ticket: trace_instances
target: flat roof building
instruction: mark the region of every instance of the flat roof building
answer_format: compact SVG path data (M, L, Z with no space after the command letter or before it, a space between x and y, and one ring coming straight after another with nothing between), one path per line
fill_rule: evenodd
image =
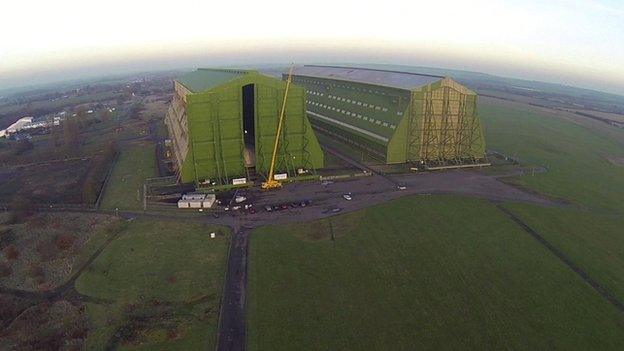
M33 123L33 117L23 117L18 120L0 132L0 136L4 137L17 133L23 129L33 128L29 126Z

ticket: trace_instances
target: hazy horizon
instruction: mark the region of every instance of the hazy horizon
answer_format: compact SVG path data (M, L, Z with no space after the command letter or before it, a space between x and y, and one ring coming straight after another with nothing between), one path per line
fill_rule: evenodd
M0 89L134 72L207 66L240 65L293 62L300 63L344 62L394 64L464 70L515 78L556 83L624 95L624 9L624 5L609 0L555 1L544 4L537 1L478 1L469 3L451 1L441 4L395 1L369 5L354 1L332 2L323 0L307 6L297 6L285 1L254 3L239 2L238 6L180 1L173 6L165 1L124 3L118 0L94 5L72 0L63 0L50 3L22 2L8 4L7 21L0 23L0 30L11 35L0 43Z

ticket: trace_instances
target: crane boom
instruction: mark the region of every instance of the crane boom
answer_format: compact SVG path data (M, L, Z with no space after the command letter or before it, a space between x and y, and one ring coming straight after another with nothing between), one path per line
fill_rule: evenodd
M279 188L283 185L280 182L274 179L274 170L275 164L282 127L286 106L288 94L292 78L293 65L291 65L287 79L286 84L282 106L279 117L277 131L275 139L273 152L269 172L269 176L266 182L263 182L261 186L263 190L264 189L272 189Z

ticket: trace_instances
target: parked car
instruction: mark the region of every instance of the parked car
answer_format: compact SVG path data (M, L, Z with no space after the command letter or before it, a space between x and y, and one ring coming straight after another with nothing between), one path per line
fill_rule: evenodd
M406 186L403 184L399 183L397 186L397 189L400 190L406 190Z
M352 199L352 198L351 194L343 194L343 198L348 201L351 201Z
M329 213L337 213L343 210L341 209L343 208L336 207L332 207L327 209L326 210L322 212L326 214Z
M271 206L269 205L265 205L264 208L266 212L271 212L273 210Z

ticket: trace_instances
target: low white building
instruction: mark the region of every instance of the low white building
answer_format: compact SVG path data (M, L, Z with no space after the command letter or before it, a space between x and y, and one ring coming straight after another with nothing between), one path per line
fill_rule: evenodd
M216 198L215 194L206 194L206 196L203 201L203 208L211 208L214 204L216 202Z
M12 124L4 130L4 136L8 136L12 134L16 133L23 129L29 125L33 123L33 117L23 117L19 119L19 120Z
M182 200L203 200L205 197L206 199L206 194L200 193L189 193L187 194L183 194L182 196Z
M48 123L44 121L41 121L37 122L33 122L27 123L22 126L21 130L31 129L35 129L45 127L49 126L48 125Z
M52 121L48 119L44 120L34 121L34 117L23 117L5 129L0 131L0 137L9 137L13 134L15 134L25 130L41 128L48 127L52 125L58 126L61 122L61 117L55 116Z
M178 208L211 208L214 204L216 200L216 196L213 194L201 194L194 193L190 194L184 194L178 202Z

